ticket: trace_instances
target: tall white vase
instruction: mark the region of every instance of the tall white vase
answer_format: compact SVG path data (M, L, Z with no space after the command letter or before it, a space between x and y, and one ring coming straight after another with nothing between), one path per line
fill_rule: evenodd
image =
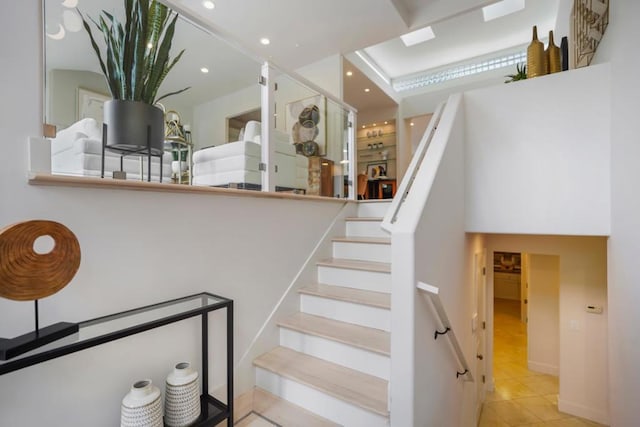
M163 427L161 394L159 389L153 385L151 380L147 379L135 382L132 386L130 392L122 399L121 414L121 427Z
M201 411L198 372L191 368L190 363L184 362L175 365L174 369L167 377L166 381L165 404L165 424L170 427L185 427L190 425L198 419Z

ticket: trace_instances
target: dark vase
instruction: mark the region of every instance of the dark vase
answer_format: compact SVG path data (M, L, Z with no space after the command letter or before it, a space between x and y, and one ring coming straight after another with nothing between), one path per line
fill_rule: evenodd
M562 66L562 71L567 71L569 68L569 52L568 39L566 36L561 38L561 45L560 50L561 48Z
M109 100L104 103L104 121L107 133L106 144L107 148L129 152L136 152L158 156L163 154L164 136L164 115L161 109L143 102L123 100ZM150 153L146 148L150 146Z

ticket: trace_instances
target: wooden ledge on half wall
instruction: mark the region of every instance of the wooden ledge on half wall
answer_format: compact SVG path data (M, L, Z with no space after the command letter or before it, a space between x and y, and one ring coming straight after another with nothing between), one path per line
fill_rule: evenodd
M28 176L29 185L96 188L173 193L201 194L265 198L316 201L338 203L357 202L344 198L335 198L296 194L285 192L270 192L238 189L188 185L128 180L120 180L105 178L58 175L31 172Z

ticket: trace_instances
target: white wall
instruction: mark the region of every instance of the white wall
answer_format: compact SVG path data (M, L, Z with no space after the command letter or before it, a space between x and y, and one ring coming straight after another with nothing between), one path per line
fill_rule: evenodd
M220 145L227 142L227 118L259 108L261 103L260 86L256 83L255 85L222 97L217 98L206 103L199 105L194 108L194 122L192 127L193 141L195 146L194 150L214 145Z
M609 81L610 71L607 64L474 91L466 92L464 98L468 113L466 123L467 183L466 217L467 231L475 232L586 235L608 235L610 231L610 201L611 193Z
M610 23L596 55L595 61L609 60L611 67L611 82L607 87L611 92L611 114L612 118L611 133L611 208L612 224L609 242L609 297L610 317L609 354L611 426L631 426L637 424L639 413L636 396L640 395L640 371L633 368L640 359L640 334L636 325L640 324L640 312L637 308L637 303L640 299L640 272L637 267L637 260L640 255L640 230L637 219L640 215L640 200L637 196L635 183L640 182L640 169L637 164L640 157L640 145L637 140L640 133L640 85L633 83L640 68L640 58L637 54L637 41L640 37L640 28L637 24L637 18L640 14L640 2L632 1L610 2Z
M342 60L341 55L336 54L297 69L296 73L313 83L338 99L342 99L342 86L343 82L342 73Z
M58 130L64 129L77 121L78 99L78 89L81 88L108 95L109 91L104 76L90 71L54 69L50 71L47 77L46 87L47 91L47 105L46 118L47 122L57 126Z
M502 85L505 79L504 75L513 73L513 70L508 68L504 68L495 71L478 74L473 76L454 80L425 88L421 91L416 91L417 93L406 94L402 99L401 103L403 110L403 118L432 113L440 103L444 102L453 94L493 86Z
M559 308L560 358L559 368L560 382L559 407L561 411L571 413L606 424L609 420L608 353L607 345L608 337L608 318L614 315L607 302L607 240L601 237L540 236L522 235L496 235L486 235L486 247L490 259L494 251L523 252L558 256L560 260L560 304ZM489 285L487 298L488 316L488 356L489 384L492 378L493 340L493 289ZM602 315L587 313L585 309L586 305L599 305L605 309ZM493 270L487 269L487 283L493 283ZM612 425L630 425L610 423Z
M551 255L529 254L528 283L529 287L528 292L527 358L529 369L535 371L558 376L559 368L559 316L560 260L558 256Z
M416 281L422 281L440 288L442 301L468 362L475 367L476 344L470 327L475 303L473 299L473 257L482 247L482 240L477 236L467 236L464 231L464 113L459 97L449 103L440 123L439 131L431 144L416 178L422 185L410 191L392 234L392 290L391 379L391 424L395 426L467 426L475 424L476 384L456 378L457 364L446 339L433 340L434 330L439 327L428 300L415 289Z
M40 8L38 0L12 3L1 17L0 33L5 40L20 40L19 46L5 42L0 48L0 89L4 97L0 108L3 154L10 159L0 171L0 227L26 219L41 218L55 220L67 225L78 237L83 252L79 273L63 291L41 302L41 323L45 325L62 320L79 321L202 291L207 291L235 299L235 359L245 353L280 298L294 279L314 247L345 204L335 201L297 201L224 196L34 186L27 183L27 138L41 134L43 96L41 50ZM89 418L96 427L118 425L120 401L134 380L147 376L160 385L175 361L190 360L199 365L198 348L199 330L197 322L184 322L169 328L159 329L139 336L78 353L0 377L0 426L33 426L47 424L85 427ZM32 304L2 300L0 304L0 337L13 337L32 329ZM224 382L224 356L216 344L211 353L211 387ZM219 344L224 326L217 315L212 321L214 343Z

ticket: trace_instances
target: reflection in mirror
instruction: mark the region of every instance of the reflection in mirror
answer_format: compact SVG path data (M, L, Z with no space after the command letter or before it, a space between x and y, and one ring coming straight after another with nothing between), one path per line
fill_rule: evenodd
M105 79L75 6L87 17L96 19L103 10L122 20L124 16L124 0L44 0L45 16L45 106L45 122L57 126L57 137L52 140L52 173L86 176L100 176L101 163L102 109L103 103L111 98ZM176 25L171 52L172 57L185 48L185 53L163 82L158 93L163 94L191 86L190 90L161 100L165 111L178 111L183 128L190 131L194 152L200 148L227 142L226 119L236 114L260 107L260 90L257 81L261 63L234 49L230 45L180 17ZM122 163L128 179L147 179L146 163L135 156L125 156ZM105 177L111 177L112 171L120 170L120 155L116 153L105 153ZM168 144L163 161L163 177L170 177L172 173L172 150L176 145ZM159 176L159 159L153 159L151 178L157 181ZM104 47L100 34L93 28L97 43Z
M148 173L147 161L136 155L121 156L116 152L105 152L105 178L111 178L114 171L125 170L127 179L148 179L159 181L161 163L163 182L258 190L262 190L261 87L258 82L262 67L262 63L181 17L177 21L171 54L172 58L184 48L185 53L163 82L158 93L163 94L191 86L189 90L162 100L164 110L179 118L179 126L168 126L184 138L165 137L164 157L155 158ZM52 141L52 173L85 176L101 176L102 131L103 105L111 97L86 31L77 25L79 17L74 6L76 0L44 0L45 10L46 122L55 125L59 131ZM348 193L348 111L341 105L284 74L276 72L269 80L278 86L274 98L276 132L271 137L276 150L271 172L276 183L276 191L331 197L346 197ZM77 6L84 16L96 18L103 9L122 20L124 0L77 0Z

